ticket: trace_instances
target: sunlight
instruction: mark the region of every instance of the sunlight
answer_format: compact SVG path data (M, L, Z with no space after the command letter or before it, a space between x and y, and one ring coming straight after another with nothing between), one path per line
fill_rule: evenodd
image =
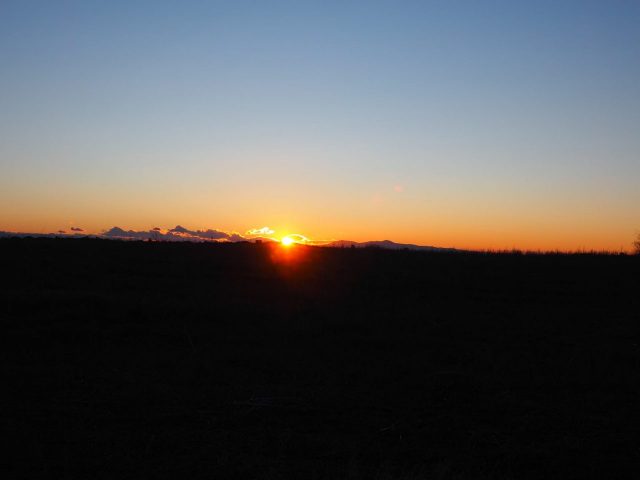
M289 247L295 244L295 240L289 236L286 236L281 239L281 244L286 247Z
M280 241L282 246L288 247L299 244L304 245L308 245L311 240L303 235L293 233L295 234L289 234L283 237Z

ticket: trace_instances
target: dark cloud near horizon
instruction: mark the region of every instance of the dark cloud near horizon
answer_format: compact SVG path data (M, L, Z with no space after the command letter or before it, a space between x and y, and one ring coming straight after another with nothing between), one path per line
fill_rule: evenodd
M64 230L58 230L57 233L62 234L66 234L66 231Z
M83 229L79 227L71 227L70 230L74 232L84 232L84 229Z

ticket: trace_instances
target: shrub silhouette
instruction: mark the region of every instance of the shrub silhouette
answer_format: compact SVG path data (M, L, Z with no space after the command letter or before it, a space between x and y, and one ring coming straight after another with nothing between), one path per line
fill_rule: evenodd
M634 252L636 255L640 255L640 234L638 234L637 238L634 242L633 244L634 246Z

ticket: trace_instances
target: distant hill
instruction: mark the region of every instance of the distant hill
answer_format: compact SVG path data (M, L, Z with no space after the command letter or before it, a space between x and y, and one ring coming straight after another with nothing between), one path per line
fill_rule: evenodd
M85 237L97 238L97 236L88 234L80 233L53 233L55 232L47 233L39 233L17 232L0 231L0 238L24 238L28 237L39 238L87 238Z
M457 250L453 248L446 248L430 246L425 246L410 244L397 243L389 240L358 242L347 240L337 240L324 245L330 247L345 248L349 248L353 247L358 248L380 248L394 250L406 250L429 251L441 251L452 252Z
M260 236L261 237L253 237L245 240L251 243L277 243L277 241L272 238Z

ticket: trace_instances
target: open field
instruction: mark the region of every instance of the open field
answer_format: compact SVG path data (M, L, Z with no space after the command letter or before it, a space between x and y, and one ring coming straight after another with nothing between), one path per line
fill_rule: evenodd
M44 478L403 479L461 479L636 478L640 473L640 256L572 255L498 255L294 247L245 244L190 244L48 239L4 239L0 241L3 393L1 415L7 441L4 478Z

